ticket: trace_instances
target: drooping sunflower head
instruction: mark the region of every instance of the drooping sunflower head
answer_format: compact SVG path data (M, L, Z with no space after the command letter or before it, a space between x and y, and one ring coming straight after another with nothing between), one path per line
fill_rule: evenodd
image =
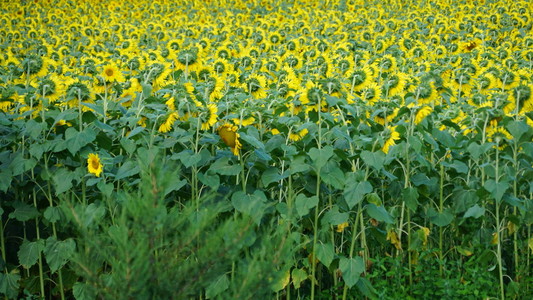
M229 123L227 123L220 126L217 131L222 140L231 150L234 155L238 156L241 148L242 148L242 145L239 140L240 136L238 132L237 133L238 127Z

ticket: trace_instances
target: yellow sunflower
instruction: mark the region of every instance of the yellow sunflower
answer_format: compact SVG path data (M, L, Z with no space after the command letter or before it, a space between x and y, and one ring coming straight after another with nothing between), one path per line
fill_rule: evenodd
M117 65L113 63L108 63L110 64L105 65L102 70L101 75L107 83L108 82L123 82L126 80L125 79Z
M103 171L103 166L98 155L99 154L90 153L87 160L88 166L88 172L95 175L96 177L100 177L100 176Z
M242 147L242 145L239 140L240 136L237 132L237 126L232 125L228 123L221 125L217 130L219 135L225 144L230 147L231 150L234 155L238 156L239 152Z
M400 135L396 130L396 126L392 126L394 127L387 127L390 133L389 137L384 144L382 151L387 154L389 151L390 147L396 144L395 141L400 139Z

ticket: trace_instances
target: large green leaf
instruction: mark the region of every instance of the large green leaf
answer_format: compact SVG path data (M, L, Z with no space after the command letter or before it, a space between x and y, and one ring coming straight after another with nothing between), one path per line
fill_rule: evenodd
M477 219L485 214L485 208L480 206L476 204L477 205L475 205L467 210L464 215L463 218L467 219L465 218L473 217Z
M349 213L343 213L339 212L339 208L337 205L333 205L330 210L327 211L322 218L322 222L324 222L334 226L337 225L347 222L349 218Z
M77 154L80 149L85 146L94 141L96 137L95 131L89 127L84 129L83 131L79 132L73 127L69 127L65 132L65 139L66 147L72 155Z
M224 274L215 279L207 288L206 291L206 299L210 299L214 297L215 297L223 292L228 289L230 282L226 274Z
M76 245L73 239L69 239L62 241L58 241L53 237L51 237L46 240L46 245L44 251L45 257L52 273L54 273L67 263L74 253Z
M354 286L360 278L360 275L364 272L365 268L363 259L358 256L353 258L349 258L341 257L339 263L339 268L342 274L342 277L346 285L350 288Z
M483 186L492 196L497 202L501 202L503 196L505 192L509 187L509 184L506 182L497 182L492 179L488 179Z
M19 282L21 278L22 277L18 274L18 270L15 269L15 270L10 273L0 273L0 294L4 294L5 295L10 299L14 299L17 297L19 290Z
M11 213L9 214L9 218L18 220L19 221L23 222L36 218L39 214L39 213L36 208L25 203L19 202L15 202L13 206L16 209Z
M73 181L75 177L75 173L65 168L61 168L55 172L53 176L53 180L55 188L55 191L56 195L62 194L72 188L72 181Z
M58 221L62 218L63 215L61 209L58 207L52 207L50 206L46 208L43 215L45 219L52 223L54 223Z
M351 209L357 204L361 202L366 194L373 191L372 185L367 181L349 183L347 180L343 195L348 206Z
M320 149L315 148L311 148L309 152L309 156L314 163L316 170L320 170L327 162L333 155L333 149L332 147L328 145Z
M436 225L440 227L446 226L450 224L453 220L454 219L454 215L447 211L443 211L445 212L437 212L430 217L431 222Z
M317 206L319 202L319 198L317 196L307 197L303 194L298 194L296 198L295 203L296 209L299 216L302 217L308 214L310 210Z
M295 289L299 289L301 285L302 282L308 278L308 276L305 270L303 269L293 269L291 275L293 284Z
M17 255L18 255L19 262L23 267L28 269L35 264L38 260L41 253L44 249L44 240L38 240L34 242L29 242L28 240L24 240L18 251Z
M378 170L382 168L385 160L386 155L381 151L374 152L366 151L366 150L361 152L361 158L364 162L366 164Z
M383 206L377 206L374 204L370 203L366 206L366 210L370 217L371 217L381 222L384 222L390 224L394 223L394 221L390 215L387 211Z
M418 200L419 194L417 189L412 187L406 187L402 192L402 196L406 206L412 211L415 212L418 206Z
M129 160L122 164L121 166L117 171L116 175L115 176L115 180L119 180L138 174L140 171L138 164L130 160Z
M230 159L229 157L223 157L218 159L211 165L210 170L211 171L217 173L221 175L227 175L231 176L238 175L241 171L242 167L240 165L236 164L233 165L229 163Z
M249 216L253 219L255 223L259 225L262 217L265 212L266 206L266 197L262 191L257 190L252 194L247 194L241 191L238 191L233 194L231 199L233 207L238 211L244 214Z
M315 252L316 254L316 258L321 262L327 267L329 267L333 260L335 255L334 248L334 246L330 243L323 243L319 242L316 246Z
M76 300L94 300L96 297L96 293L95 289L91 285L84 283L80 282L76 282L73 286L73 294Z

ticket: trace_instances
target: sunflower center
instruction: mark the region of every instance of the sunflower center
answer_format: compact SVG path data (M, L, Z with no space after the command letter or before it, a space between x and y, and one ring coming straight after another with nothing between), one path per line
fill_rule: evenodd
M110 77L114 75L114 70L112 69L106 69L105 72L106 75Z

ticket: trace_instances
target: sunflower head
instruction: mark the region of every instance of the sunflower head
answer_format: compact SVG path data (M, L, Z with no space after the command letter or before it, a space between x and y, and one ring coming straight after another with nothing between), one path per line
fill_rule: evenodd
M227 123L220 126L217 131L222 140L231 150L234 155L238 156L239 152L242 147L242 145L239 140L240 134L236 131L238 130L237 126L232 125L232 124Z
M95 175L96 177L100 177L100 176L103 171L103 166L98 155L98 154L91 153L88 155L87 164L88 172Z

